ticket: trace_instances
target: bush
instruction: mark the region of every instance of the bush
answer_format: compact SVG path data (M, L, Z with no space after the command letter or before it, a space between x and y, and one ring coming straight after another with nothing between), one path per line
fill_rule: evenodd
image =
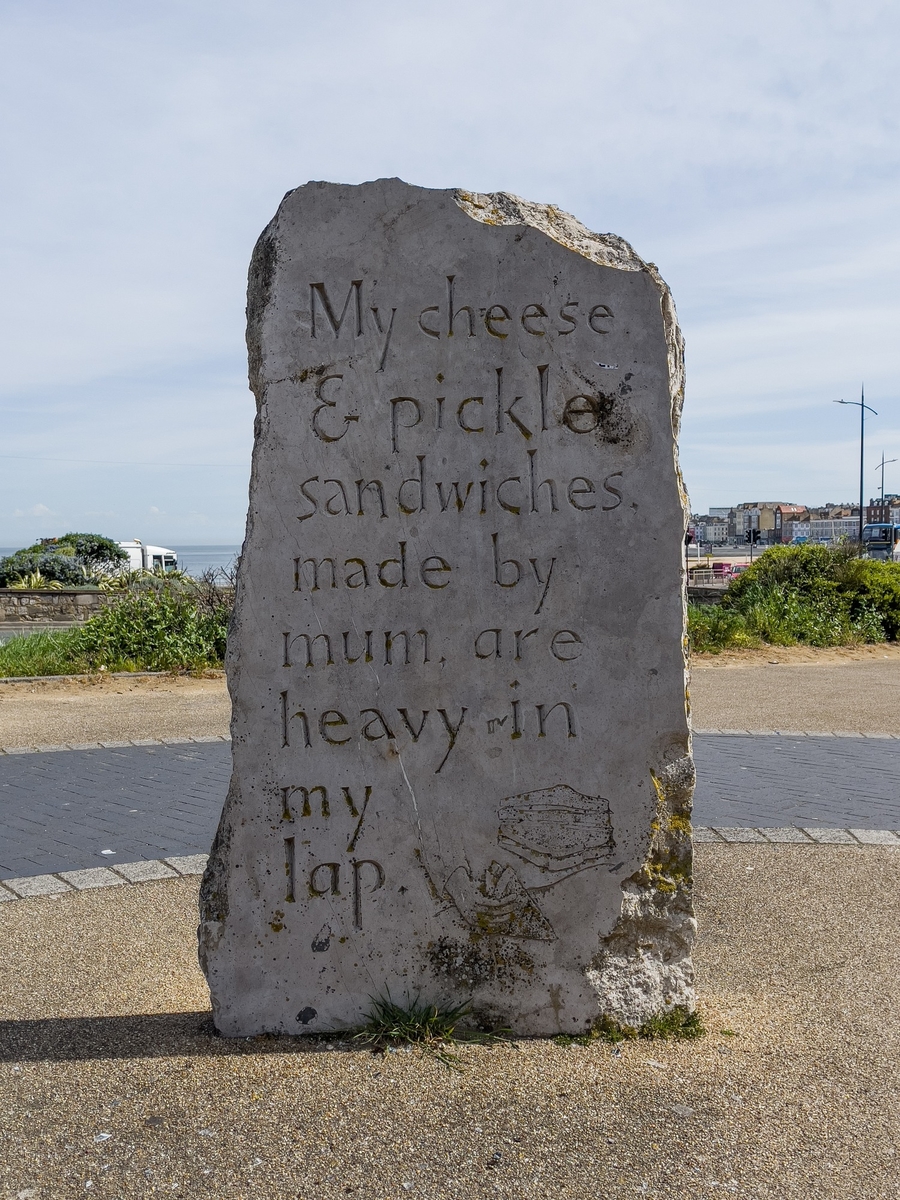
M0 647L0 676L72 674L91 671L190 670L220 667L224 658L227 630L233 592L217 588L211 575L204 580L154 578L151 585L112 599L107 608L80 626L54 633L16 637Z
M128 555L113 540L97 534L70 532L58 538L47 538L0 560L0 586L7 587L18 578L38 574L48 581L54 581L63 586L82 587L90 583L94 576L114 571L127 561Z
M772 547L729 586L718 608L689 608L689 633L694 650L714 651L756 644L831 646L895 639L900 631L900 564L856 558L853 547L807 545Z
M18 580L30 575L40 575L44 580L57 582L65 587L84 587L87 581L84 569L75 558L63 554L24 550L20 550L14 554L0 559L0 587L8 587Z
M76 650L90 668L112 670L163 670L196 669L221 665L225 650L228 614L227 606L223 604L217 609L203 611L192 594L163 588L156 591L145 591L124 595L77 630Z

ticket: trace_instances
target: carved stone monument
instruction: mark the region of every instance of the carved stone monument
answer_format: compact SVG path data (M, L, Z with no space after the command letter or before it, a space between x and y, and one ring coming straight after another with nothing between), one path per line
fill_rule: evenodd
M202 888L200 947L218 1029L225 1034L318 1033L359 1024L375 996L471 1003L476 1018L526 1034L578 1033L604 1015L633 1027L674 1006L693 1007L690 809L693 775L686 710L682 549L685 515L675 444L682 394L682 344L669 291L657 272L618 237L596 235L562 211L505 195L429 190L383 179L357 187L315 182L288 193L253 252L248 301L249 378L258 404L248 524L228 653L234 764L231 786Z

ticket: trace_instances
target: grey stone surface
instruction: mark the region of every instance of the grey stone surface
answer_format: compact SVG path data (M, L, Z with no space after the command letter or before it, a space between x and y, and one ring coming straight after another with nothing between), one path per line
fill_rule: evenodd
M90 868L82 870L59 872L60 877L69 885L79 891L100 888L124 885L125 880L108 868Z
M714 831L721 836L724 841L734 843L765 842L766 838L759 832L755 829L747 827L715 827Z
M0 882L18 897L25 898L50 895L68 892L72 889L63 881L52 875L37 875L28 877L4 879Z
M714 829L700 826L693 829L693 839L695 843L714 842L721 842L722 840Z
M692 786L684 692L682 541L684 514L674 447L682 392L681 342L669 291L656 272L617 237L595 235L560 210L508 197L422 189L386 179L357 187L313 183L289 193L257 245L250 271L248 343L258 414L248 525L229 651L234 767L231 788L202 890L201 952L218 1028L231 1036L269 1030L313 1033L358 1023L377 993L470 1001L481 1016L527 1034L584 1030L602 1012L633 1025L674 1004L692 1005L689 807Z
M177 872L158 859L138 862L116 864L113 869L131 883L150 881L177 877Z

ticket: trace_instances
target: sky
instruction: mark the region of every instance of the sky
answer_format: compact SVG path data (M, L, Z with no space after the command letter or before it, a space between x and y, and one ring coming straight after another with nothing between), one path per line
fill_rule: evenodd
M900 71L900 7L895 1L763 0L745 6L706 0L572 0L568 2L364 0L0 0L0 162L0 256L3 268L0 393L0 545L16 546L74 528L171 545L239 542L243 538L254 405L247 387L243 330L247 264L254 242L287 190L314 178L353 183L393 175L424 186L508 191L567 209L596 231L617 233L658 266L672 289L687 345L687 386L680 454L693 510L758 499L818 504L858 496L858 410L832 403L861 395L877 412L867 427L867 491L878 492L880 456L900 459ZM886 490L900 492L900 462L885 469Z

